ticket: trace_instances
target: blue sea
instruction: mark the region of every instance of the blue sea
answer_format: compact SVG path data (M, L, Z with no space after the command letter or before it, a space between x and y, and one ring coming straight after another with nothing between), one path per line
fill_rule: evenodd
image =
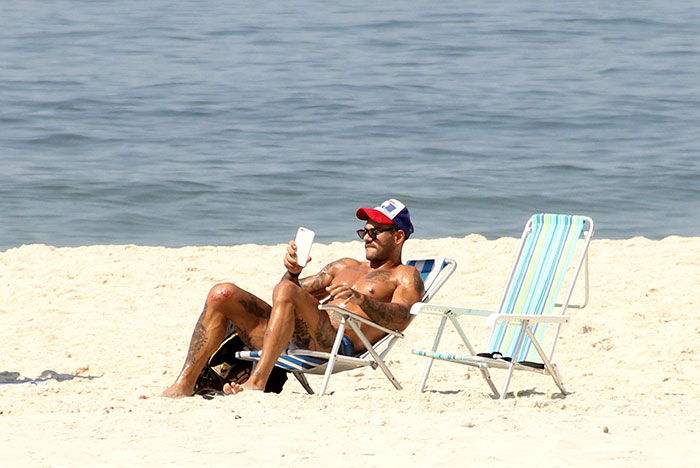
M0 5L0 250L36 242L63 247L96 244L188 245L277 244L292 238L299 224L317 231L317 242L350 241L361 224L353 215L358 206L374 206L390 196L402 200L411 210L418 238L461 237L475 232L490 238L519 235L529 214L542 211L587 214L597 222L597 238L700 236L700 10L696 1L490 2L436 1L414 2L327 1L213 2L25 0Z

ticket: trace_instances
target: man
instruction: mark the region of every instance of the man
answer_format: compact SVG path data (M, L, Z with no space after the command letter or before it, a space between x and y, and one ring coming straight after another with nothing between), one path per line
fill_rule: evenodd
M299 279L302 268L297 262L295 242L290 240L283 263L288 270L274 289L272 306L231 283L217 284L210 290L202 313L195 327L184 366L176 380L162 395L175 398L192 395L197 378L209 359L225 338L227 320L232 323L245 345L251 349L263 349L262 357L249 379L242 385L231 383L224 386L225 394L236 394L244 390L263 390L278 357L290 344L294 347L329 352L332 347L339 323L331 318L328 312L319 310L318 306L322 299L365 317L387 328L403 331L411 320L410 307L421 299L425 288L417 269L401 264L402 245L414 231L407 208L399 200L389 199L376 208L359 208L356 213L357 218L366 221L364 228L357 231L364 242L366 262L343 258L328 264L317 274ZM365 349L363 344L352 330L347 330L341 348L341 354L352 355ZM372 343L384 336L382 332L363 324L362 331Z

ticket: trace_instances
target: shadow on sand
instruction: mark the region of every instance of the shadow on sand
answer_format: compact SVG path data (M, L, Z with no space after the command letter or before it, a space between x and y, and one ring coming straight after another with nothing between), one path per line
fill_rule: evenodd
M44 384L51 380L55 380L60 382L77 379L91 380L99 377L97 376L86 376L62 373L59 373L52 370L44 370L38 377L32 378L22 377L19 372L5 371L0 371L0 385L27 384Z

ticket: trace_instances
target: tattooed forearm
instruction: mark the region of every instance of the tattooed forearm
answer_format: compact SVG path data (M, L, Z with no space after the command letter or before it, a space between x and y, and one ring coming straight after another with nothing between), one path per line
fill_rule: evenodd
M323 289L328 283L330 279L330 275L328 274L327 269L321 270L321 272L314 276L305 278L299 281L302 288L311 293Z
M410 319L409 308L401 304L381 302L367 295L362 295L360 306L370 319L382 326L393 329L402 329L406 326Z
M319 299L326 295L325 288L331 281L332 277L330 273L329 274L330 265L327 265L323 270L316 275L304 278L299 281L300 286L306 291L310 293Z
M203 347L206 342L206 336L205 338L206 328L203 324L203 320L206 312L206 304L195 326L192 336L184 366L187 367L194 363L197 355Z

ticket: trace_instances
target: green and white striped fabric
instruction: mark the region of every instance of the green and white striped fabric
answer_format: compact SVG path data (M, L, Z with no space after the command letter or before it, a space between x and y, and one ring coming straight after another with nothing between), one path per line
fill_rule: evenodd
M512 280L505 293L499 313L504 314L547 315L551 314L562 288L566 274L584 226L585 218L580 216L549 214L538 214L533 217L533 222L518 262L512 276ZM505 357L513 358L521 329L521 325L497 324L493 328L487 349L491 352L499 352ZM542 362L528 336L526 336L516 361ZM533 327L538 342L542 343L547 327L547 323L540 323Z

